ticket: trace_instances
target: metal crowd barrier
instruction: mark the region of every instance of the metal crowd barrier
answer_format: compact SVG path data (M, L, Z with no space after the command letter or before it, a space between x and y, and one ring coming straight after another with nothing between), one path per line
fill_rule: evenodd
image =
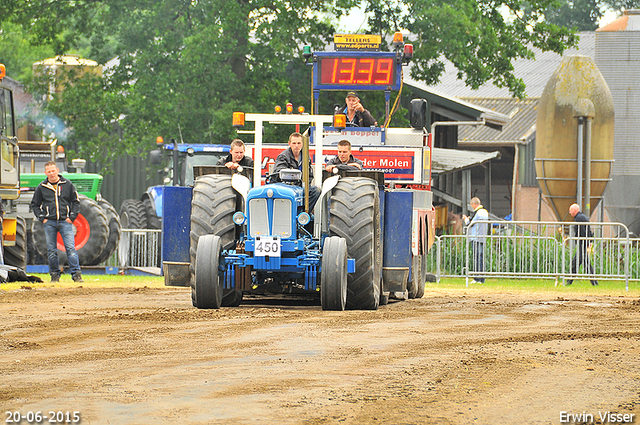
M438 281L443 277L465 277L468 286L469 280L477 277L494 278L521 278L552 279L563 284L568 280L624 280L628 291L629 280L640 280L640 239L630 239L627 227L620 223L588 223L594 236L590 238L573 235L575 223L570 222L486 221L488 228L487 236L482 235L484 252L481 271L475 270L471 235L466 227L463 235L447 235L439 236L429 254L428 259L430 270L434 271ZM579 252L579 246L585 247L591 244L591 248L581 250L593 269L592 273L584 264L579 263L576 271L572 274L571 267L572 260Z
M161 259L161 230L157 229L122 229L119 244L117 250L117 264L113 264L123 269L131 267L160 267ZM114 259L109 260L114 262Z
M476 277L495 278L513 278L552 279L563 284L569 279L580 280L624 280L628 291L629 281L640 281L640 238L630 238L627 227L620 223L589 223L594 238L580 238L573 234L574 224L570 222L486 221L489 230L484 243L483 272L474 270L472 243L467 227L462 235L439 235L428 255L428 269L435 274L437 282L444 277L464 277L467 284ZM107 265L123 267L161 267L161 231L149 229L123 229L116 255L112 256ZM571 264L581 242L592 243L592 248L586 253L594 270L592 274L581 265L575 273L571 274Z

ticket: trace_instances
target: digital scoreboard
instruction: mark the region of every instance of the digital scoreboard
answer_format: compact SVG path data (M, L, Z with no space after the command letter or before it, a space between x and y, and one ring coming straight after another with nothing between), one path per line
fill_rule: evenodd
M400 79L402 62L397 59L396 53L382 52L316 52L314 60L314 88L321 90L398 90L400 86Z

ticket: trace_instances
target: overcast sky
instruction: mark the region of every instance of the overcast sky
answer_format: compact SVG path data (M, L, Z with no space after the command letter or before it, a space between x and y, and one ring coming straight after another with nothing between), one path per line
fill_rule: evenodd
M338 25L338 31L351 34L363 33L367 26L367 17L364 11L364 5L361 8L355 9L347 16L340 19ZM614 11L607 11L599 23L600 27L604 26L617 19L617 13Z

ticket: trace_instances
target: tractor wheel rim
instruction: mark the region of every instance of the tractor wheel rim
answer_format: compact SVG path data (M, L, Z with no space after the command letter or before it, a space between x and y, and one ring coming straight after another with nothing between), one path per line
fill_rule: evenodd
M89 239L90 235L90 226L86 218L81 214L79 214L74 222L74 235L75 249L78 250L82 248L86 244ZM57 238L57 246L60 251L65 251L64 243L59 232Z

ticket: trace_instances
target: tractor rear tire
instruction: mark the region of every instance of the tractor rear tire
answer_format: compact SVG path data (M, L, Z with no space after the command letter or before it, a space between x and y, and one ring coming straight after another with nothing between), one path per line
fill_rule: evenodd
M379 194L376 182L370 179L361 177L349 177L341 179L332 191L330 209L330 234L346 238L348 257L356 260L356 271L348 276L347 299L346 309L361 309L374 310L378 308L380 299L382 267L382 249Z
M27 259L27 237L26 220L22 217L18 216L16 226L16 238L14 246L8 246L4 247L4 263L7 265L18 267L26 271Z
M325 240L322 255L321 288L321 304L323 310L330 310L341 311L345 310L347 295L347 247L345 239L337 237L330 237Z
M145 197L143 201L142 200L144 207L146 216L147 224L147 229L161 229L161 219L157 216L156 211L149 198Z
M427 272L426 255L420 255L412 257L411 278L408 285L408 299L421 298L424 296L426 279Z
M97 202L83 195L79 195L80 207L78 216L74 222L75 230L75 247L78 257L80 266L93 265L104 250L107 243L109 230L107 216ZM46 237L44 231L44 225L38 220L34 220L32 227L32 232L37 249L40 254L47 258L47 248ZM67 264L67 255L60 238L58 240L58 256L60 265Z
M122 202L120 210L120 220L122 228L129 229L147 229L147 219L144 205L142 201L133 199L127 199Z
M34 239L32 228L33 230L33 220L29 220L27 223L27 263L30 265L45 265L49 263L46 257L41 255L36 246L35 237Z
M192 302L194 306L201 307L195 287L195 268L197 260L196 256L199 238L205 235L214 235L220 237L220 245L222 250L232 248L235 241L236 226L233 222L232 216L237 210L237 194L231 185L231 176L225 175L205 175L197 178L193 188L190 239L191 286L192 292ZM234 307L239 305L242 299L242 292L234 289L226 289L223 294L221 305L225 307Z
M109 259L118 246L121 234L121 223L117 212L113 206L108 201L101 199L98 203L105 213L107 219L109 232L107 242L103 251L94 263L97 265Z
M218 309L222 306L223 292L223 279L221 279L219 267L220 262L221 244L221 237L213 235L202 235L198 241L197 249L198 256L195 263L195 270L193 282L193 289L198 308L207 309Z
M132 232L125 232L121 237L119 243L118 258L119 266L124 268L144 266L145 262L140 257L140 255L136 255L145 244L145 236ZM147 219L144 205L142 201L135 199L127 199L122 202L120 209L120 221L122 229L147 229ZM132 252L137 253L132 256Z

